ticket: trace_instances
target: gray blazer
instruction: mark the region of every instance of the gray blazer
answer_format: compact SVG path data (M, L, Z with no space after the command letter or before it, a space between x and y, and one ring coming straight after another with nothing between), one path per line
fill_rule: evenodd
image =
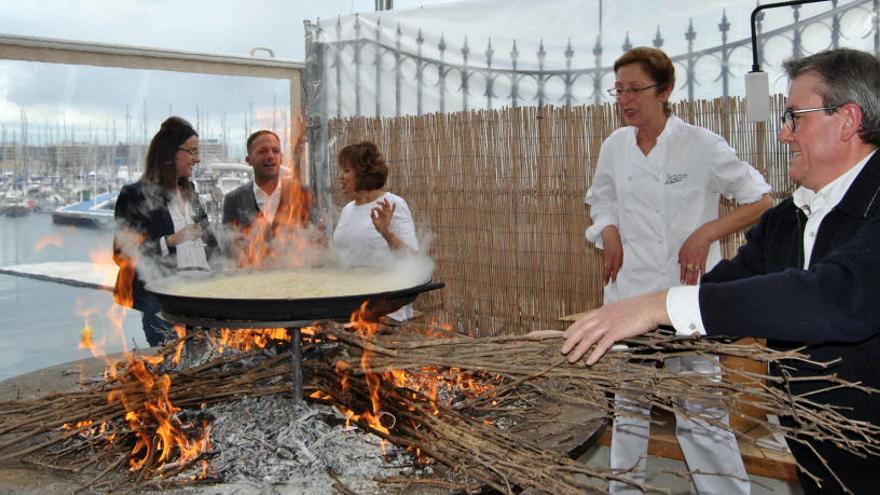
M252 180L234 189L224 197L222 222L225 228L226 240L223 251L228 257L236 258L237 252L246 246L248 242L253 242L246 239L248 230L260 213L254 191L254 182ZM312 206L312 196L309 190L301 187L299 198L302 202L303 210L309 215L299 219L295 219L293 225L306 226L314 214ZM263 242L269 243L275 237L277 228L284 228L276 223L277 217L269 229L263 232ZM284 200L278 207L283 208Z
M245 228L250 226L259 211L254 192L254 182L251 180L230 192L224 197L222 222L226 226L235 226L238 228Z

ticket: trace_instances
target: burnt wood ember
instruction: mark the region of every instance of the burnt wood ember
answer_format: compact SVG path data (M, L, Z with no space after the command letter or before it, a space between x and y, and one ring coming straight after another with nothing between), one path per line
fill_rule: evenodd
M380 438L353 426L347 427L343 416L327 405L302 403L292 404L289 397L280 394L255 399L245 398L240 401L218 404L207 409L217 419L212 423L213 455L210 460L211 470L221 477L225 485L258 487L270 485L289 493L334 493L333 484L339 481L359 493L377 493L380 488L374 479L389 476L402 476L413 471L413 458L393 445L380 446Z

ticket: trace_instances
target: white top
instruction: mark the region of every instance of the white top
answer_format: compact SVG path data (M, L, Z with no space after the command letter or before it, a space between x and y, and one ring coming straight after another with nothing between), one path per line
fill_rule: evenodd
M205 245L201 239L195 239L182 242L176 246L176 253L177 267L180 269L210 269L206 256ZM177 196L173 196L172 200L169 203L169 211L173 224L175 233L179 232L186 226L193 223L194 212L189 201L183 200L183 208L180 207L180 202ZM167 255L169 252L164 236L160 241L160 245L163 255Z
M605 286L604 302L608 303L680 284L679 251L684 242L698 227L719 217L719 202L722 195L743 204L757 201L772 189L758 171L738 158L734 150L719 136L706 129L688 124L674 116L670 116L654 147L647 156L638 147L636 139L637 127L624 127L614 132L603 142L593 182L585 197L585 202L591 206L592 225L586 231L586 238L602 249L601 231L608 225L617 225L623 245L623 264L616 280ZM721 258L720 244L716 241L710 247L706 268L711 269Z
M409 206L404 199L392 193L386 192L374 201L360 205L352 201L345 205L340 214L330 244L332 249L339 255L343 262L353 266L386 266L394 261L394 254L386 241L374 227L370 214L371 210L379 206L379 201L385 199L396 205L391 224L391 231L395 233L400 240L413 250L419 250L419 245L416 236L414 223ZM412 317L412 305L408 305L387 316L403 321Z
M793 202L808 218L804 229L803 246L805 255L803 269L808 269L818 229L825 217L842 199L858 175L875 152L872 152L850 169L817 192L801 186L792 195ZM679 287L671 289L667 294L666 306L668 315L678 335L706 335L699 304L699 287Z
M281 197L281 189L280 184L277 185L271 195L265 193L265 191L254 182L253 185L253 189L258 207L260 212L270 224L272 222L279 206Z

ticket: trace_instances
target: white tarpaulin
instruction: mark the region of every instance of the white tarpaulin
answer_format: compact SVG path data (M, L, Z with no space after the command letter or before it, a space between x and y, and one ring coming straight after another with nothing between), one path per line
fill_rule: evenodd
M307 108L329 117L354 115L385 116L533 105L574 105L612 101L604 91L613 85L614 76L610 68L627 46L660 46L676 62L677 86L672 99L744 95L743 75L751 69L750 16L755 0L678 0L655 2L640 0L540 0L482 0L458 2L423 8L375 12L318 21L307 26ZM798 53L811 53L837 45L876 52L876 20L870 0L840 1L836 10L827 2L766 10L761 22L762 68L770 74L771 93L784 93L787 82L780 72L780 62Z

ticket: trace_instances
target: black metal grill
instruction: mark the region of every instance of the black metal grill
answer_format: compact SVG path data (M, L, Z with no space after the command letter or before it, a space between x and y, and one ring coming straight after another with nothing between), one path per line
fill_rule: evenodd
M234 330L283 328L287 330L288 334L291 338L291 352L292 390L294 402L298 404L302 399L302 364L303 358L301 328L313 325L321 321L303 320L284 320L278 321L256 320L238 320L183 316L170 314L163 311L158 314L163 319L173 324L185 326L187 330L206 329L230 329ZM187 358L191 359L193 355L192 339L187 339L185 351Z

